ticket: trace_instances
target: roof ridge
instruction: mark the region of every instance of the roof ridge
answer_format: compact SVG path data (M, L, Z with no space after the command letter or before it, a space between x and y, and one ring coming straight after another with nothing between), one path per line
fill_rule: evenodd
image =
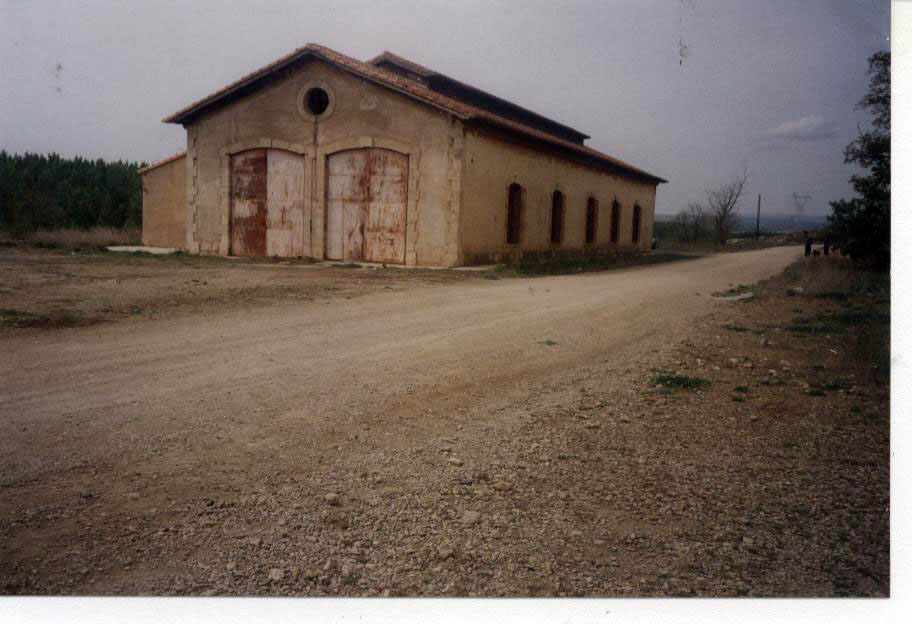
M443 75L436 71L421 65L385 49L381 54L367 61L370 65L377 65L385 60L389 60L411 69L416 73L425 77L433 75Z
M372 81L467 120L476 119L538 140L592 157L636 175L643 176L658 182L666 181L617 159L581 144L573 142L483 109L454 99L431 89L423 84L315 43L309 43L267 65L245 75L234 82L167 117L163 121L167 123L183 123L198 111L247 86L277 70L310 54L363 78Z
M585 139L591 138L591 136L571 126L553 119L510 100L494 94L475 86L419 64L385 49L381 54L365 62L375 66L386 60L399 65L425 78L429 78L435 76L460 86L465 89L470 90L514 108L525 113L566 130L573 134Z

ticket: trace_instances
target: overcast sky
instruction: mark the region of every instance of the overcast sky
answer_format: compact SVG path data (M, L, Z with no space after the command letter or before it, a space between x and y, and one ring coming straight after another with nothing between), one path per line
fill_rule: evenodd
M826 214L829 201L850 194L842 151L868 117L853 107L867 90L867 56L889 46L890 9L888 0L721 0L470 1L338 0L326 1L98 1L0 0L0 148L13 152L57 152L63 155L153 161L184 149L184 128L159 122L164 116L310 41L365 60L386 49L590 134L587 144L671 181L658 189L657 212L669 214L705 197L705 189L732 178L746 162L750 178L743 210L751 212L761 191L766 212L790 212L793 193L811 195L807 214Z

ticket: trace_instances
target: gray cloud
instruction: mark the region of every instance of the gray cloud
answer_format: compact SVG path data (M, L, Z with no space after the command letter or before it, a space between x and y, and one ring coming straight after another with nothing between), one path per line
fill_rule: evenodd
M837 138L838 134L835 121L829 120L818 114L812 114L793 121L786 122L768 131L767 135L774 138L793 140L811 141Z
M590 145L671 181L658 187L657 212L671 214L704 197L704 190L729 180L746 160L751 174L745 196L761 193L772 211L790 211L793 191L814 196L808 211L827 211L829 202L852 194L836 128L851 129L868 122L867 114L854 108L867 89L867 56L889 46L890 8L889 0L696 0L643 2L639 0L458 0L335 0L331 3L261 0L254 4L244 0L44 1L0 1L0 84L16 86L0 90L0 149L155 161L186 147L184 129L158 120L311 40L365 60L386 49L591 134Z

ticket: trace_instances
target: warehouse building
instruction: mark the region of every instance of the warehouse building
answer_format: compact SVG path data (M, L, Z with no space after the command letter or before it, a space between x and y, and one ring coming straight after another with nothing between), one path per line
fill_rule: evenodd
M187 134L187 152L141 169L144 189L143 238L146 245L180 248L194 254L295 257L410 265L451 266L558 256L649 250L657 186L665 180L583 145L589 136L502 99L387 52L365 63L314 44L309 44L167 117L164 122L182 124Z

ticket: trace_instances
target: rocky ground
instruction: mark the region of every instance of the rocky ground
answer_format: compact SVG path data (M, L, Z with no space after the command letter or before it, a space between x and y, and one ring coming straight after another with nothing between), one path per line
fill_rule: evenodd
M856 276L849 280L838 265L804 262L772 280L717 295L753 292L751 299L723 301L662 349L621 362L606 357L552 376L515 379L508 394L439 411L429 402L424 416L442 425L426 432L415 418L392 421L375 412L352 413L344 438L290 439L274 449L275 460L243 464L243 450L200 473L179 464L150 471L142 462L117 477L135 488L115 496L98 487L107 465L82 466L55 478L79 484L76 495L38 501L28 497L28 483L2 484L0 592L8 594L396 596L889 596L889 442L888 361L884 354L889 294ZM168 493L176 479L185 485L183 496Z

